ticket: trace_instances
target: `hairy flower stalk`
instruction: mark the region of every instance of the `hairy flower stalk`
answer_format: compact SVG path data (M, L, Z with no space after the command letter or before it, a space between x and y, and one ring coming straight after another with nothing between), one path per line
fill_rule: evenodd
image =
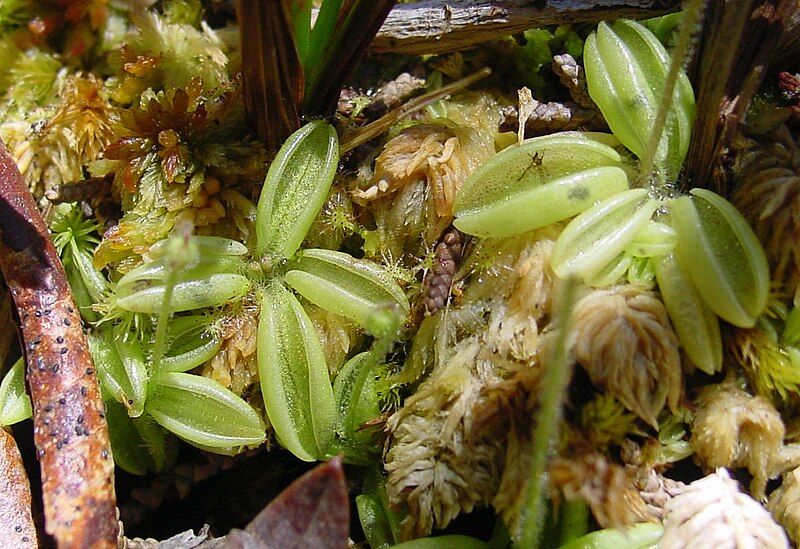
M604 290L591 290L575 307L574 343L573 352L576 360L587 372L595 385L603 388L649 424L657 428L657 417L665 405L675 413L683 390L683 378L677 338L673 331L662 303L654 293L640 286L626 285Z

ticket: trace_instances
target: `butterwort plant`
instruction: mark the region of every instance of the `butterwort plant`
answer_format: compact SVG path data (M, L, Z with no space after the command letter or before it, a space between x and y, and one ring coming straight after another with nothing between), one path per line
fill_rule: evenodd
M681 194L676 181L688 149L695 108L693 92L678 55L673 60L651 30L632 20L618 20L611 24L603 23L585 41L584 58L588 91L600 109L613 133L564 132L526 140L503 150L471 175L455 198L455 226L466 233L483 237L505 237L569 220L555 243L551 260L553 271L561 278L576 276L592 287L614 285L625 275L629 281L651 284L657 282L678 337L692 363L709 374L722 367L722 348L718 318L740 327L752 327L767 305L769 275L765 255L757 239L740 213L724 197L699 187Z
M118 452L122 460L134 460L128 450L136 445L150 449L150 461L157 465L168 463L163 429L200 448L229 455L265 440L265 424L250 405L214 380L187 373L214 356L222 342L213 329L214 311L249 294L256 297L260 308L257 339L257 358L264 408L278 441L300 459L312 461L341 450L355 418L368 419L358 410L376 407L360 396L374 362L366 352L346 364L334 389L319 336L299 297L363 326L379 340L393 334L410 311L405 293L379 265L335 250L300 249L305 236L327 197L339 163L339 144L334 128L321 120L304 125L287 139L269 168L257 207L255 247L251 251L243 244L226 238L177 234L150 247L146 261L121 277L105 299L106 319L115 320L117 328L100 326L91 337L93 353L101 367L101 381L111 403L109 418L112 432L124 447ZM128 463L127 470L143 470L143 464Z

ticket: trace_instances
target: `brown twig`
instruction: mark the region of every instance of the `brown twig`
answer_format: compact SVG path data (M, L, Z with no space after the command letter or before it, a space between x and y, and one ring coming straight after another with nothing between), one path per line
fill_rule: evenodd
M667 0L584 0L535 1L527 0L450 0L446 2L439 0L426 0L420 2L397 5L390 13L371 46L372 51L417 54L442 53L466 49L487 41L511 34L520 33L530 28L570 23L595 22L605 19L652 17L680 9L680 2Z
M115 504L113 460L111 454L107 426L97 378L82 329L80 317L70 292L65 273L34 200L4 145L0 142L0 264L19 316L27 368L27 378L34 408L34 439L41 464L46 531L55 537L60 547L116 547L118 529Z
M790 16L796 8L796 0L728 0L709 2L693 80L697 98L697 113L685 166L689 186L708 187L724 195L727 191L727 176L728 150L750 103L762 81Z
M37 536L31 512L31 495L30 486L17 445L12 435L0 427L0 478L4 479L0 487L0 512L4 518L0 522L0 542L5 547L37 547Z

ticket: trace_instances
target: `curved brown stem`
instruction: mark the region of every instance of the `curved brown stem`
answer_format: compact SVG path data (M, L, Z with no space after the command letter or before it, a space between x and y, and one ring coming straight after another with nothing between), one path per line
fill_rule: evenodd
M19 317L34 413L34 437L42 472L46 532L54 536L60 547L116 547L118 529L114 488L114 469L103 405L95 370L82 329L80 317L72 297L65 274L43 219L14 162L0 141L0 265Z
M9 547L37 547L37 535L31 512L31 505L32 501L30 487L20 454L13 436L4 429L0 428L0 478L4 479L0 486L0 511L4 519L0 522L0 540Z

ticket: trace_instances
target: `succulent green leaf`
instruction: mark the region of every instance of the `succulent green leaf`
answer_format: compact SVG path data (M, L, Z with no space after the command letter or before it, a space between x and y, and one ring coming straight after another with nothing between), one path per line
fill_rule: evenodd
M211 318L202 314L173 318L168 327L168 336L171 344L161 359L158 367L159 371L178 372L188 371L212 358L218 351L222 344L222 338L211 332Z
M299 458L306 461L312 461L324 455L333 438L336 419L336 406L323 350L312 322L292 293L277 281L266 289L262 298L258 332L257 354L262 393L268 417L281 444Z
M266 438L265 425L255 410L239 397L212 379L190 374L169 372L159 374L153 378L154 386L146 404L146 410L162 427L191 442L215 448L219 447L248 446L261 444Z
M756 319L765 309L769 290L769 270L764 252L757 238L745 220L735 207L718 195L705 189L692 189L691 197L685 196L674 201L672 209L673 226L679 236L676 250L680 266L693 282L708 305L721 319L740 327L752 327Z
M620 278L628 272L632 262L632 258L629 254L621 253L601 269L586 276L585 283L589 286L600 288L610 286L618 282Z
M251 285L248 279L242 275L229 273L207 275L202 278L183 280L175 284L170 302L170 312L178 312L217 306L239 299L249 291ZM162 311L166 290L166 285L154 285L119 298L114 302L115 306L131 312L154 314Z
M664 89L670 61L669 56L663 46L650 30L637 22L621 19L611 25L601 22L596 33L592 33L585 42L584 59L589 93L600 109L614 134L628 148L640 158L644 156ZM670 111L656 157L656 164L666 171L666 179L671 181L677 176L688 148L695 107L693 92L687 76L681 71L673 95L673 107Z
M457 547L460 549L486 549L490 546L485 542L476 538L464 535L443 535L445 536L426 537L404 542L391 546L392 549L451 549Z
M5 375L0 385L0 426L7 427L14 424L32 417L32 410L31 401L25 390L25 366L24 361L21 357Z
M663 223L652 220L634 237L631 243L627 246L625 251L631 255L637 257L646 258L669 254L673 251L677 242L677 233L669 226Z
M618 194L594 206L571 221L558 237L551 256L551 264L556 274L562 278L575 274L587 279L602 270L621 253L624 249L647 224L658 204L657 200L650 199L645 189L632 189Z
M505 149L484 164L467 179L457 195L454 203L455 226L463 232L484 237L502 237L533 230L576 215L596 203L628 188L628 181L618 153L612 148L596 139L577 132L564 132L531 139Z
M139 417L143 412L145 404L149 376L142 351L139 342L134 340L126 341L115 337L110 329L104 329L99 333L91 334L88 339L91 354L98 371L98 375L101 383L106 392L115 400L123 404L131 417Z
M323 121L315 121L307 124L290 136L281 148L270 167L263 186L257 209L256 231L257 239L256 251L259 255L268 254L277 258L290 258L299 247L328 195L338 164L339 157L338 140L335 128Z
M304 297L313 303L331 312L347 317L362 325L376 308L387 305L395 306L405 314L409 312L409 303L403 291L381 267L371 261L355 259L348 254L329 250L313 249L302 251L298 260L294 265L295 269L286 274L284 280Z
M177 447L168 440L165 431L150 417L131 418L123 405L112 399L105 402L106 414L112 451L115 463L125 471L137 475L144 475L149 473L161 471L177 457L176 453Z
M228 256L244 256L249 252L245 245L238 241L222 237L193 235L190 238L193 244L197 246L197 249L201 258L209 257ZM152 245L148 251L148 255L153 259L158 259L163 257L168 253L169 239L163 239Z
M125 274L116 284L114 289L117 296L123 297L137 291L166 280L174 271L174 267L166 261L159 259L139 266ZM196 264L186 269L182 269L176 273L176 280L196 279L215 274L230 273L237 273L243 270L246 264L240 257L220 255L205 255Z
M656 549L663 534L663 526L659 524L647 523L642 523L623 529L612 528L593 532L564 545L559 549Z
M359 432L359 427L365 422L376 417L380 414L379 403L379 397L374 376L370 375L375 362L371 352L363 352L350 359L342 368L337 375L333 385L333 390L337 408L337 425L336 429L340 436L346 439L367 442L373 435L369 432Z
M669 254L654 259L656 278L667 311L678 338L690 360L699 368L710 375L722 369L722 343L718 319L704 301L691 279L684 275L674 254Z

